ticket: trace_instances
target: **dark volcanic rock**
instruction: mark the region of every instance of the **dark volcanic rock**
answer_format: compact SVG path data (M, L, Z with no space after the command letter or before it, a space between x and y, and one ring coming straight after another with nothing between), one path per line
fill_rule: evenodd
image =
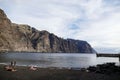
M29 25L17 24L11 22L7 17L3 10L0 9L0 51L18 51L22 52L20 51L33 52L57 52L74 53L93 53L95 52L91 46L85 41L69 39L64 39L60 38L53 34L48 32L49 31L39 31L34 28L30 27Z
M115 65L115 63L107 63L103 64L99 64L96 66L91 66L86 69L89 70L91 72L93 72L105 74L120 74L120 66Z

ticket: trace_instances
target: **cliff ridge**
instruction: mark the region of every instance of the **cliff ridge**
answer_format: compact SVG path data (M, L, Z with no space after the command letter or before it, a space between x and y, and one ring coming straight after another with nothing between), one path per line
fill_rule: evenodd
M0 51L14 51L23 52L21 51L30 52L51 52L56 53L54 52L71 53L93 53L95 52L91 46L85 41L70 39L63 39L59 37L58 37L55 35L44 30L40 31L35 29L36 28L31 27L28 25L12 23L7 17L7 16L4 12L4 11L0 9Z

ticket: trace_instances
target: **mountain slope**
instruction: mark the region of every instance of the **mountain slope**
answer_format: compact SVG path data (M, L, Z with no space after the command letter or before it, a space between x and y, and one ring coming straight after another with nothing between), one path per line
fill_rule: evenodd
M7 17L3 10L0 9L0 51L18 51L22 52L20 51L33 52L58 52L75 53L93 53L95 52L91 46L85 41L69 39L64 39L60 38L53 34L48 32L49 31L39 31L34 28L30 27L29 25L17 24L11 22Z

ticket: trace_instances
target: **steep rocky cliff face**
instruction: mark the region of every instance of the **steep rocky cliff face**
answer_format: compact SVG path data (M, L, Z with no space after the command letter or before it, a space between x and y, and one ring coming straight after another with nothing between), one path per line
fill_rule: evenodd
M7 17L3 10L0 10L0 50L3 51L33 51L34 49L30 46L32 45L30 41L28 36L26 35L27 31L27 29L23 30L23 28L27 28L30 26L24 25L20 25L12 23L11 22Z
M64 39L60 38L53 34L46 31L39 31L34 28L33 28L28 25L16 24L11 22L7 17L3 10L0 9L0 51L18 51L22 52L20 51L35 52L64 52L68 53L66 52L73 53L93 53L95 52L91 46L85 41L69 39Z

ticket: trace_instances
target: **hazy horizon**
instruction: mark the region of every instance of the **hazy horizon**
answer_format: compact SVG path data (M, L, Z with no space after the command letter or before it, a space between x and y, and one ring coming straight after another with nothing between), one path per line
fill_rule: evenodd
M23 0L25 1L19 0L0 0L0 8L4 10L10 20L15 23L22 24L27 24L31 26L32 27L34 27L39 30L46 30L60 37L66 38L70 38L75 39L84 40L91 44L92 47L99 53L99 52L116 53L120 52L120 39L119 35L120 31L120 0Z

